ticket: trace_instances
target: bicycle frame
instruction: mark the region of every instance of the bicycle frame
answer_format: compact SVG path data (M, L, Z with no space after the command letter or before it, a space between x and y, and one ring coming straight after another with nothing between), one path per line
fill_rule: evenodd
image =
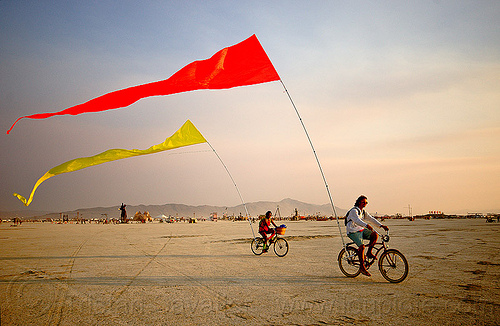
M389 236L389 232L387 231L385 235L380 234L380 233L375 230L373 230L373 232L377 233L382 241L381 242L377 242L375 243L373 248L375 251L374 256L378 258L380 251L384 252L388 249L388 245L385 243L388 243L390 238ZM368 269L375 261L375 259L371 259L365 256L365 261L364 261L366 269ZM354 242L350 242L345 244L345 248L346 248L351 245L355 244Z
M375 251L374 256L377 257L379 256L379 252L382 251L382 253L386 251L388 248L388 247L384 241L375 243L373 248ZM369 258L365 256L365 265L366 269L368 269L374 263L376 259L372 258ZM376 246L379 245L379 247Z

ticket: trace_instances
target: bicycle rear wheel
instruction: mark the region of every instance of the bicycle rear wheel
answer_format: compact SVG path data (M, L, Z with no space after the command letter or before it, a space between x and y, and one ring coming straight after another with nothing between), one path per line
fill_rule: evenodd
M285 256L288 252L289 246L288 247L288 243L285 239L281 238L277 238L274 244L274 251L277 256L281 257Z
M361 270L360 269L360 265L359 261L358 250L354 248L350 247L345 247L339 252L338 259L339 268L344 275L348 277L355 277L359 275Z
M384 278L388 281L392 283L398 283L403 281L407 277L409 269L408 263L405 257L402 253L397 250L393 249L389 249L382 254L378 263L380 272Z
M264 244L264 240L260 237L255 237L251 243L251 248L252 252L256 255L261 255L263 252Z

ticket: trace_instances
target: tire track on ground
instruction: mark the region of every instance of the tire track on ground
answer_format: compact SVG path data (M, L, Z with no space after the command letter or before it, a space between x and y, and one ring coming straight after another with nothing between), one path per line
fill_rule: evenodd
M34 269L30 269L18 275L9 283L8 289L10 304L15 307L19 305L23 307L22 314L25 318L30 316L39 323L44 323L48 325L61 325L64 309L64 304L68 296L69 287L67 281L71 278L76 258L81 250L93 235L90 235L80 243L77 247L71 254L68 262L62 272L55 272L51 273L43 270ZM42 301L36 295L40 295L40 291L46 291ZM56 283L51 282L45 283L43 280L56 280ZM11 262L13 264L24 267L26 266L17 263ZM45 315L46 322L42 319Z
M170 269L186 278L198 288L209 295L216 298L228 318L229 312L232 308L247 307L250 305L245 302L239 302L230 298L226 295L197 280L190 275L181 270L176 268L169 264L165 264L157 259L159 255L170 242L173 237L172 235L168 237L162 237L169 239L156 254L152 255L137 245L134 244L128 240L129 245L135 250L146 256L151 258L145 265L118 294L118 297L122 295L133 283L137 278L153 261L160 266L165 268ZM242 317L240 312L237 311L232 314L238 318L248 319L257 318L254 316L250 316L246 312L244 318ZM115 299L112 304L117 301Z
M112 307L115 303L123 294L135 281L140 274L148 267L165 248L169 243L171 240L171 238L168 238L168 239L157 253L153 255L151 255L141 250L140 251L146 255L144 256L150 257L149 261L135 274L132 278L120 291L116 292L113 295L114 299L113 299L108 307L108 309ZM128 244L133 247L136 246L130 243ZM126 236L123 237L126 238Z
M472 249L482 244L478 243L475 243L477 244L469 245L464 245L463 248L458 248L454 251L443 256L433 255L418 255L414 257L416 258L422 258L430 261L431 260L447 260L445 259L451 258L464 251ZM412 275L418 276L418 275L422 274L430 269L431 269L432 265L427 264L417 263L413 269Z
M57 280L61 281L61 285L65 288L63 294L55 304L55 309L53 313L54 321L49 320L49 325L60 325L62 321L65 308L65 304L64 303L68 297L68 293L70 288L67 281L71 279L75 262L78 255L81 250L87 243L91 238L103 232L103 230L94 234L88 235L77 247L73 252L70 257L68 265L67 265L62 277L56 277Z

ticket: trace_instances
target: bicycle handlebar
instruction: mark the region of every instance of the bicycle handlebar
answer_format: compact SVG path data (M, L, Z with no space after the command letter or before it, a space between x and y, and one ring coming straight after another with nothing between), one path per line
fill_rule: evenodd
M383 235L376 230L374 228L373 231L377 233L382 239L385 242L389 242L390 238L389 233L389 231L387 230L385 235Z

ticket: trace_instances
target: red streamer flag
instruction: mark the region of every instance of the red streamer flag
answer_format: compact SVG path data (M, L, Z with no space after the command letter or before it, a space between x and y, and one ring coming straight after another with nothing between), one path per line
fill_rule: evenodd
M146 97L167 95L201 89L224 89L281 80L279 76L261 45L256 36L253 35L247 39L239 43L221 50L208 59L195 61L182 68L168 79L127 88L108 93L83 103L58 112L35 114L18 118L7 132L8 135L19 120L24 118L43 119L58 115L76 115L89 112L97 112L126 107Z

